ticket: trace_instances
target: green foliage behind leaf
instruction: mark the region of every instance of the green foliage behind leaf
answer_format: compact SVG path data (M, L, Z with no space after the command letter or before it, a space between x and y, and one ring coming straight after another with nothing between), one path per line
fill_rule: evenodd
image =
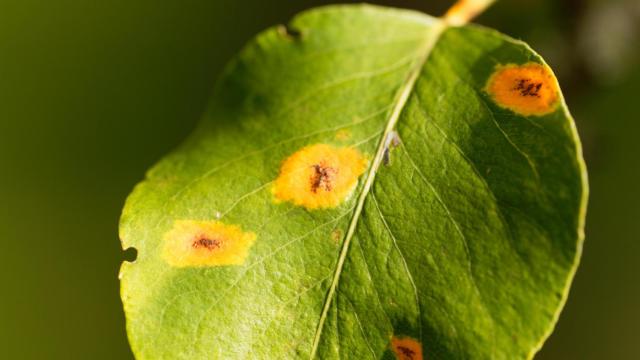
M506 359L531 358L551 331L564 301L580 254L586 197L586 176L574 124L560 96L548 114L524 116L497 104L486 89L490 77L504 65L546 64L527 45L488 29L472 26L452 27L438 19L415 12L368 6L333 6L310 11L296 17L288 28L276 27L261 34L236 57L220 80L200 126L183 146L156 165L128 199L121 221L122 246L138 248L137 262L122 264L122 294L132 348L139 359L180 359L393 358L400 355L396 340L414 341L426 359ZM369 165L351 194L335 207L312 210L276 199L272 189L284 161L299 150L316 143L359 150ZM176 222L185 220L230 224L256 236L241 264L212 266L172 266L163 253Z

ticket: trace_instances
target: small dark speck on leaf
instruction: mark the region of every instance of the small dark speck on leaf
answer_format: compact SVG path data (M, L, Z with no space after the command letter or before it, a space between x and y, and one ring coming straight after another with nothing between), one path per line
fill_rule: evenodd
M192 243L192 247L197 248L205 248L209 250L212 250L220 247L220 241L216 239L210 239L205 237L201 237Z
M415 354L415 352L408 348L407 347L399 346L398 349L404 356L410 359L412 359Z
M385 145L384 149L383 158L382 160L384 165L387 166L390 164L390 149L396 147L400 145L400 139L396 131L393 131L388 134L384 145Z
M389 148L385 148L383 155L383 163L386 167L387 166L391 163L390 162Z
M530 79L520 79L517 84L514 90L519 91L521 96L540 97L539 92L543 84L539 82L535 83Z

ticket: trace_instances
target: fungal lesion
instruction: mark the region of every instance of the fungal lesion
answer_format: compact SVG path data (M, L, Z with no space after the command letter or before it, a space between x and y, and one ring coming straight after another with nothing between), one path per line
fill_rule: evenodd
M204 248L211 251L215 249L220 248L221 242L219 239L211 239L205 236L201 236L199 237L198 237L193 241L192 246L194 249Z
M518 79L517 84L514 88L514 90L519 92L521 96L527 96L540 97L539 93L542 86L542 82L534 82L529 78Z
M338 170L323 163L319 164L315 164L311 167L314 169L314 172L310 179L311 186L311 190L313 193L317 193L319 189L329 192L333 190L333 184L338 173Z
M416 355L416 352L407 347L403 346L399 346L395 349L397 349L399 354L403 357L408 359L412 359L413 360L415 355Z
M196 267L209 266L238 265L243 264L256 238L255 233L243 231L239 225L225 224L219 221L177 220L172 227L164 236L164 246L162 252L163 259L173 267Z
M416 340L410 337L398 337L394 336L391 340L391 347L398 360L423 360L422 348L421 343Z
M311 209L333 208L345 201L356 187L359 178L367 168L367 160L359 151L351 147L338 147L326 144L316 144L304 147L291 155L282 163L279 175L274 182L272 190L276 202L290 202L296 205Z
M536 63L527 63L522 65L510 64L498 66L487 82L485 90L497 105L511 110L518 114L525 116L540 116L548 114L554 111L559 103L560 94L556 79L547 65Z

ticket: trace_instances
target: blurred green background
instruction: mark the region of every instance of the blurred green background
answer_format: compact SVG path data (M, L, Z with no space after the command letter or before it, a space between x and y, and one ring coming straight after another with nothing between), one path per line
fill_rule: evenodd
M130 359L119 295L118 268L125 255L120 249L117 231L118 216L127 194L153 163L176 146L193 128L203 110L215 80L225 63L257 32L273 24L285 22L298 11L331 1L239 0L227 1L77 0L0 0L0 359ZM532 0L511 1L501 0L477 21L528 42L555 68L581 134L590 175L591 191L584 255L570 297L557 329L536 359L640 359L640 212L639 121L636 107L640 102L640 1ZM432 14L442 14L451 1L389 1L375 3L419 9Z

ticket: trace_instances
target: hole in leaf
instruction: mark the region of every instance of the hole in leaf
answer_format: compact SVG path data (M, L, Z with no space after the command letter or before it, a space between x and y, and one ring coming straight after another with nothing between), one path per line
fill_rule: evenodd
M278 29L279 32L284 36L293 40L297 40L301 38L302 36L302 32L298 29L289 24L284 24L286 25L281 25Z
M123 251L123 261L125 261L133 263L136 261L138 253L137 249L134 247L130 247L124 250Z

